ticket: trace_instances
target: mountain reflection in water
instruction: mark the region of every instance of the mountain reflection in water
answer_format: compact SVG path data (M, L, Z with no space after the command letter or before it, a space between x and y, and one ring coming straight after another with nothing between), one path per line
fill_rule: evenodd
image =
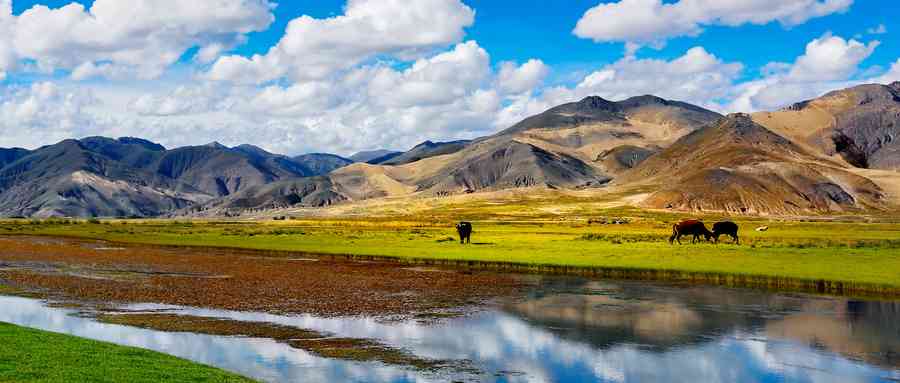
M464 317L432 323L379 321L371 318L321 318L307 315L291 316L152 305L131 305L131 309L164 309L183 314L282 324L349 337L372 339L431 359L470 360L479 373L418 371L372 363L357 363L319 358L268 340L169 333L102 324L23 298L0 297L0 320L24 325L158 350L232 370L266 381L379 381L389 382L462 380L511 382L588 381L742 382L747 381L835 382L876 382L900 379L900 303L760 292L712 287L676 287L644 283L601 282L574 278L534 277L537 286L525 297Z

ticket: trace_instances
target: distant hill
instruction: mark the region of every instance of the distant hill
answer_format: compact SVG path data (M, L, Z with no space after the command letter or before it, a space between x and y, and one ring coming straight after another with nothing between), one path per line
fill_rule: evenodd
M889 85L866 85L836 91L779 111L725 116L698 106L648 95L614 102L595 96L551 108L492 135L471 140L444 142L426 141L405 152L375 151L357 153L349 158L318 152L289 158L248 144L230 148L218 143L170 149L143 139L94 137L65 141L35 149L0 149L0 216L152 216L185 214L219 216L271 209L311 208L384 197L435 197L518 188L579 189L614 187L617 193L633 193L627 200L647 208L773 215L881 210L900 201L900 82Z
M643 202L647 207L702 211L725 211L735 213L766 214L795 214L815 212L851 211L882 207L883 191L873 182L841 168L840 164L812 153L787 139L753 122L749 115L733 114L682 138L669 147L650 157L618 179L617 183L628 184L641 183L657 185L657 190Z
M342 197L325 199L351 201L373 198L412 195L434 196L527 187L572 188L601 187L613 179L613 175L636 165L663 146L667 146L682 136L718 119L721 115L692 105L644 95L617 103L593 96L548 110L495 135L470 141L436 142L427 141L401 154L392 153L387 160L370 160L368 164L357 163L329 173L329 190ZM274 206L285 200L285 193L295 193L292 188L267 188L265 192L273 193L267 197L254 190L254 199L243 199L241 203L229 202L215 204L219 212L234 212L247 207L246 201L252 200L254 210ZM602 153L614 153L609 159L599 158Z
M1 149L0 155L0 216L131 216L152 217L206 202L216 198L227 196L249 187L268 184L279 180L313 176L331 166L315 161L298 161L248 145L229 148L217 143L168 150L161 145L137 138L121 138L90 137L79 140L68 140L31 151L20 149Z
M753 115L755 121L816 152L841 158L854 167L890 170L900 170L900 81L889 85L869 84L831 92L819 98L798 103L777 112L761 112Z
M0 168L1 168L10 163L14 162L19 159L29 154L30 151L20 148L12 148L8 149L0 148Z
M634 168L653 155L659 152L661 148L653 146L649 147L643 147L631 145L620 145L608 150L601 152L594 161L599 163L605 169L612 174L619 174L629 169Z
M472 141L467 140L459 140L447 142L438 142L426 141L417 145L408 151L395 155L388 154L387 159L383 156L373 160L369 162L373 164L390 165L401 165L418 161L423 159L446 154L450 154L459 151Z
M318 175L322 175L330 173L335 170L354 163L356 161L336 155L325 153L311 153L293 157L293 161L304 166L314 174Z
M157 174L152 170L153 166L161 157L163 152L127 141L105 140L91 138L84 141L66 140L54 145L46 146L33 151L0 169L0 214L7 216L153 216L197 202L203 202L213 197L177 180Z
M377 164L379 162L386 161L398 155L402 154L402 152L380 149L381 150L363 151L359 152L352 155L348 158L356 162L361 162Z
M625 126L634 120L649 123L663 124L675 126L696 126L706 124L722 116L717 113L694 105L677 101L666 100L652 95L647 95L630 98L619 102L609 101L597 96L588 97L580 101L561 105L534 116L529 117L498 134L503 135L515 134L538 129L562 130L581 126L601 124L620 125Z

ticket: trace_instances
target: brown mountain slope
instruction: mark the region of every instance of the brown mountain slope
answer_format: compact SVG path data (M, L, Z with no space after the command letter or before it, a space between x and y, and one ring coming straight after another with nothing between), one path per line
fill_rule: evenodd
M869 84L831 92L819 98L798 103L781 111L756 113L753 117L756 122L809 148L815 152L841 159L856 167L877 169L900 170L900 81L889 85Z
M571 188L602 184L610 179L584 162L568 154L545 149L535 145L508 138L502 137L485 141L468 147L455 158L451 158L436 171L424 177L413 180L419 190L426 190L437 193L453 193L463 191L478 191L520 187L542 186Z
M597 156L595 161L612 174L619 174L637 166L651 156L662 149L658 147L652 147L648 148L631 145L621 145L602 152Z
M800 213L849 211L866 208L880 208L883 204L883 193L875 183L841 168L839 164L811 153L806 149L753 122L749 115L735 114L722 119L679 140L670 147L651 157L616 180L617 184L651 184L659 188L642 202L646 207L702 211L721 211L757 214L796 214Z
M651 96L641 96L618 102L607 101L599 97L589 97L577 102L562 105L526 119L512 127L495 135L474 140L437 145L438 151L428 150L427 155L408 155L406 160L398 160L377 165L355 164L336 170L328 176L328 190L348 201L409 195L430 196L489 191L525 187L540 187L573 189L600 186L612 180L611 176L635 166L663 146L667 146L679 138L719 118L719 114L692 105ZM277 205L293 192L291 188L269 187L251 189L215 203L220 209ZM271 193L267 202L263 196L265 192ZM433 144L419 146L431 149ZM247 199L246 194L254 194L253 198ZM417 152L415 148L406 154Z
M321 207L347 200L346 196L337 193L331 179L326 176L317 176L279 181L267 184L249 186L232 195L211 201L207 204L194 206L180 212L180 214L189 214L209 216L224 216L237 215L249 211L275 209L291 207Z
M692 105L651 96L635 97L615 103L593 95L580 101L561 105L529 118L495 135L475 140L456 152L415 162L398 167L399 179L405 183L417 185L417 191L426 191L440 194L536 186L575 188L601 185L607 182L624 167L634 166L661 146L667 146L679 138L721 117L717 113ZM599 155L618 148L617 152L627 152L634 155L623 163L606 161Z
M630 98L619 102L612 102L596 96L588 97L578 102L560 105L538 115L527 118L514 126L499 133L498 136L512 136L546 149L551 148L591 163L603 152L624 145L649 149L668 146L681 137L720 118L720 114L689 104L648 95ZM605 173L612 173L616 169L606 169L600 164L596 164Z
M5 216L154 216L166 211L184 207L194 202L205 202L211 198L190 186L134 166L152 162L163 150L128 139L102 141L96 138L82 140L67 140L35 150L0 169L0 215Z

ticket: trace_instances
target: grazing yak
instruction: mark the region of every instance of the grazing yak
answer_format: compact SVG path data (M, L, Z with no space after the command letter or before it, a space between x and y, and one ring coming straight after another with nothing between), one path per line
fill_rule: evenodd
M692 242L693 243L697 242L702 234L708 242L712 239L713 233L708 230L702 221L696 220L686 220L674 225L673 226L673 234L669 239L669 243L672 244L676 241L681 244L680 239L682 236L693 235Z
M456 228L460 238L460 244L470 243L470 240L472 232L472 224L469 222L461 222L456 225Z
M733 222L729 221L721 221L723 222L718 222L713 225L712 233L716 243L718 243L720 235L727 235L731 237L736 244L740 244L738 233L738 225Z

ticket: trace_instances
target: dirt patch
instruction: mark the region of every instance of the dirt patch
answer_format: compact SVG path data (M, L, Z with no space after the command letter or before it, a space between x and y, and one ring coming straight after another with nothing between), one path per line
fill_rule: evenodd
M165 313L101 313L96 315L96 319L101 322L137 327L169 332L185 332L226 336L240 336L258 338L267 338L284 342L300 339L318 339L324 337L322 334L292 327L266 323L246 322L227 319L203 317Z
M244 311L257 311L281 314L307 313L325 317L366 315L376 317L409 318L422 313L439 312L475 305L498 297L512 295L520 290L522 282L512 277L486 272L437 272L407 268L388 262L354 262L327 257L312 258L304 253L302 261L285 261L299 259L296 254L272 255L243 250L174 248L133 245L114 245L127 248L120 251L99 250L113 245L88 241L19 237L0 237L0 266L0 284L28 291L40 291L51 298L116 303L154 303Z

